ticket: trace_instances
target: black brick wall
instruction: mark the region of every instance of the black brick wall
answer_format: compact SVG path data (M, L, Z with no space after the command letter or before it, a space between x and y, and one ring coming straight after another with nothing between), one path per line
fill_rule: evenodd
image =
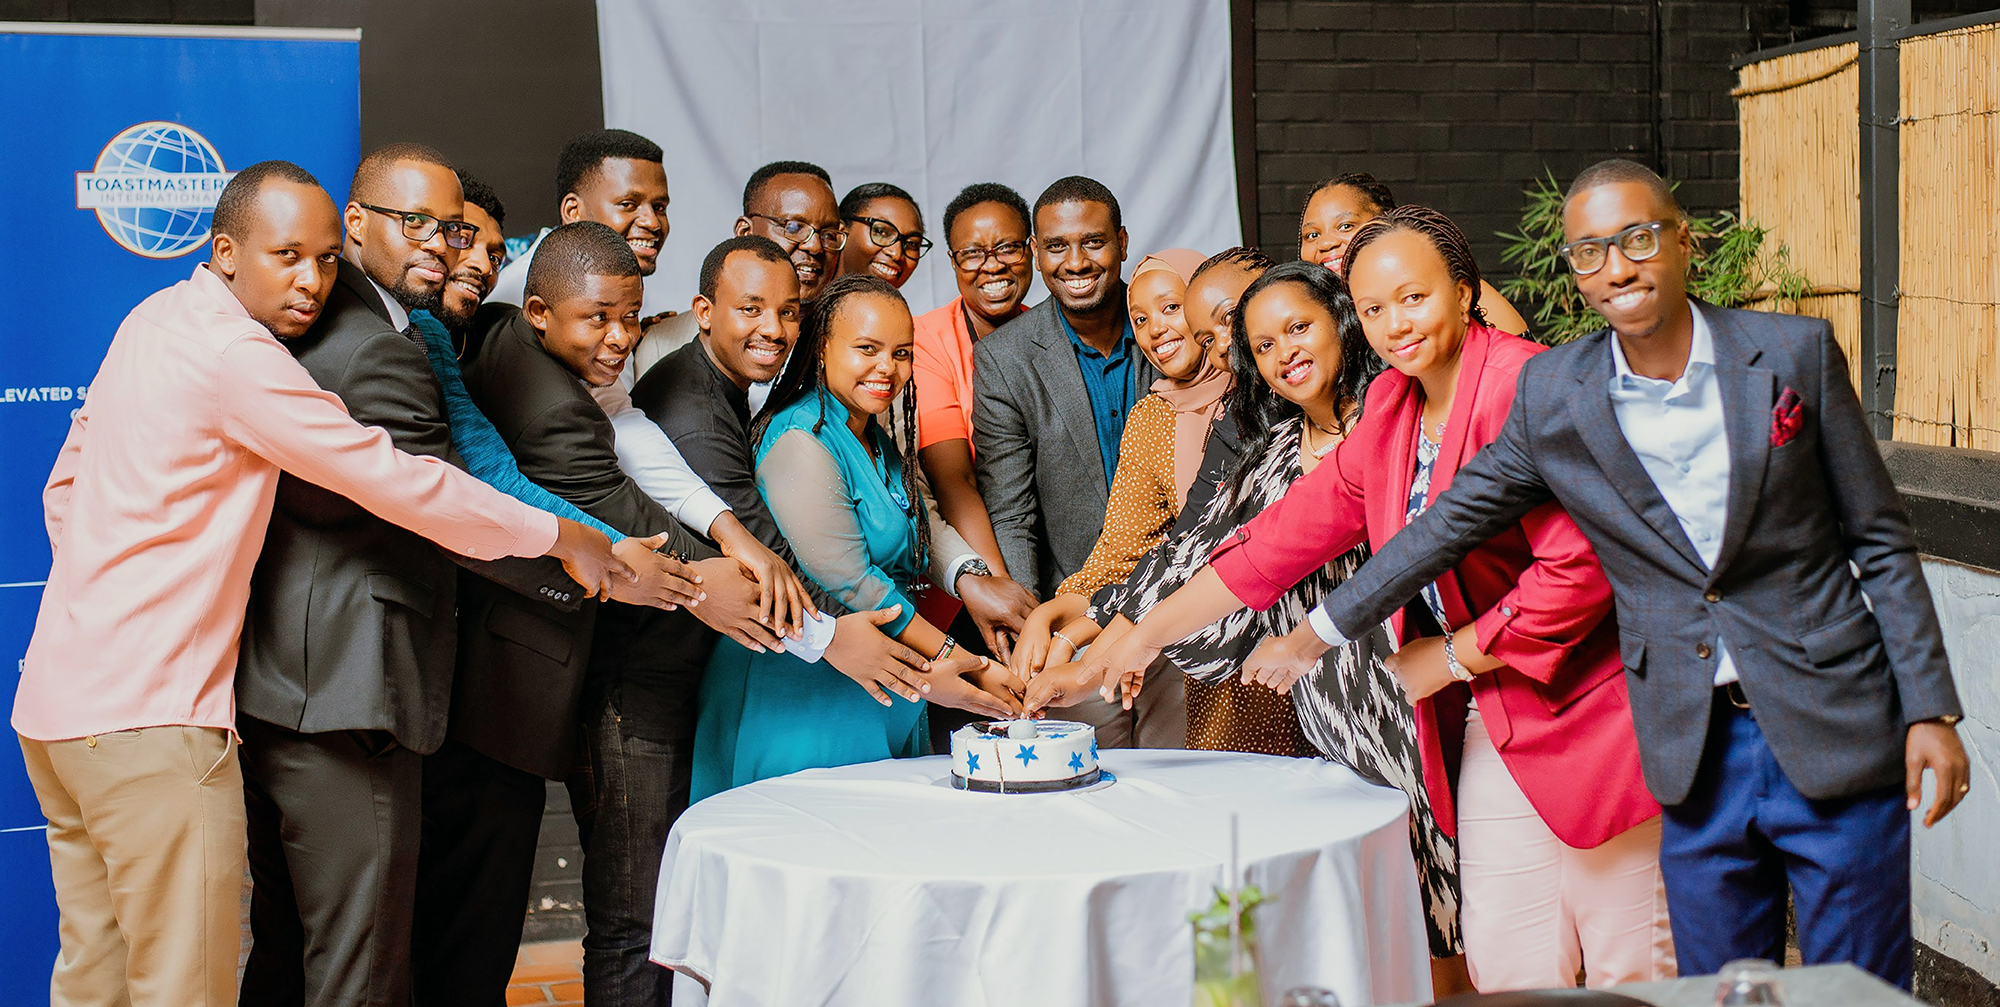
M1341 171L1366 170L1388 183L1401 201L1431 205L1451 215L1472 239L1483 269L1501 272L1499 230L1514 230L1527 182L1551 170L1562 181L1596 160L1620 155L1649 164L1677 182L1687 208L1702 214L1737 206L1738 145L1730 61L1741 54L1854 27L1853 0L1514 0L1510 2L1433 3L1404 0L1257 0L1253 3L1258 242L1280 259L1296 255L1296 216L1313 182ZM1994 0L1923 0L1912 6L1919 21L1990 8Z

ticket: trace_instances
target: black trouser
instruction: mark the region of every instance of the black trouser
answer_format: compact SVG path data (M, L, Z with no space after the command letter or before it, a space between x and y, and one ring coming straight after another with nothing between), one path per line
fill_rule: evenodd
M543 778L494 760L463 743L448 740L440 751L423 759L422 847L417 869L415 927L411 964L416 1007L503 1007L522 934L547 792Z
M248 857L253 883L251 906L252 949L243 976L239 1000L246 1007L407 1007L410 995L409 955L421 818L421 758L381 731L345 731L305 734L242 715L239 720L248 830Z
M636 732L622 719L615 699L583 722L580 762L567 782L583 851L583 897L588 932L583 942L586 1003L593 1007L654 1007L670 1003L672 972L649 961L653 915L663 852L671 826L688 805L695 724L692 703L672 725L652 725Z

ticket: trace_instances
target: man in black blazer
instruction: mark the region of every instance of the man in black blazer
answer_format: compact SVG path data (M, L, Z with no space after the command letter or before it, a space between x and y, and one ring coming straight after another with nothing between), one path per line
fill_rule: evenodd
M625 241L605 225L587 221L562 225L544 238L528 277L524 308L481 309L489 330L465 375L469 392L511 448L523 475L615 528L640 536L673 530L677 548L698 572L705 597L692 611L665 612L616 603L597 607L594 628L582 619L560 624L503 593L482 588L463 605L467 658L454 709L454 737L503 764L549 776L570 764L557 740L575 736L578 757L567 778L584 850L586 996L594 1004L661 1004L670 995L669 972L648 962L655 888L667 831L687 802L698 688L718 628L752 648L776 646L780 640L757 622L756 588L737 564L687 532L618 468L611 423L586 388L615 382L638 336L642 287L638 262Z
M1954 729L1961 711L1911 529L1850 381L1845 357L1824 320L1717 309L1688 300L1684 280L1693 242L1669 188L1648 168L1615 160L1585 170L1565 199L1566 256L1585 298L1612 328L1537 356L1524 367L1516 400L1501 435L1463 468L1431 507L1341 586L1297 633L1262 645L1245 672L1288 671L1387 616L1484 540L1545 500L1559 500L1592 543L1614 588L1622 649L1647 783L1664 807L1661 861L1681 973L1712 973L1731 958L1783 959L1787 883L1796 906L1799 947L1806 964L1848 960L1905 989L1911 984L1910 821L1928 768L1936 785L1926 827L1948 814L1969 788L1967 760ZM1454 677L1442 646L1408 647L1392 661L1418 696Z
M443 742L454 668L456 559L328 490L283 476L252 584L236 678L253 880L252 926L255 943L243 981L242 1003L401 1004L408 998L408 951L420 817L420 758ZM452 459L441 397L421 346L405 333L408 310L432 303L464 234L457 178L433 150L397 144L372 153L356 172L335 288L318 323L286 345L321 386L339 396L356 421L386 429L401 450ZM552 560L457 561L546 606L576 608L585 594Z
M1120 270L1128 247L1117 198L1098 181L1074 175L1052 183L1034 202L1033 244L1036 267L1052 296L975 343L973 427L975 475L1009 574L1043 601L1052 597L1063 580L1082 567L1101 534L1126 416L1158 376L1133 337ZM1142 693L1133 712L1092 698L1072 708L1069 715L1097 726L1103 747L1184 747L1185 707L1178 674L1160 677L1162 688Z

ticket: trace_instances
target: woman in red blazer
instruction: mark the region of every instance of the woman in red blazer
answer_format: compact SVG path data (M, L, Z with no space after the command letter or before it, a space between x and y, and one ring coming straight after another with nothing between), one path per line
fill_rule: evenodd
M1669 978L1675 971L1658 865L1659 811L1641 777L1607 582L1586 539L1560 508L1548 503L1476 550L1391 621L1402 647L1391 663L1414 699L1426 787L1441 826L1460 841L1462 926L1471 978L1481 991L1569 986L1581 965L1592 987ZM1216 551L1208 568L1092 661L1113 681L1136 678L1158 650L1243 604L1266 607L1304 575L1365 539L1377 549L1449 486L1456 469L1497 435L1512 403L1519 369L1541 347L1487 326L1477 306L1479 276L1467 242L1450 220L1424 207L1402 207L1371 222L1349 244L1345 268L1368 341L1392 368L1371 384L1362 420L1324 463ZM1298 283L1247 291L1236 316L1253 346L1279 346L1288 328L1332 321ZM1286 691L1328 647L1308 621L1289 636L1265 642L1246 664L1243 677Z

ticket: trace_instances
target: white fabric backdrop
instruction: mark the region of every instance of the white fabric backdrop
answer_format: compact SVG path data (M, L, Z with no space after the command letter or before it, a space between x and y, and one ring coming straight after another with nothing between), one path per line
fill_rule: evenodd
M1031 202L1048 183L1067 174L1086 174L1107 184L1120 200L1131 241L1127 267L1148 251L1184 245L1210 254L1241 241L1231 126L1228 0L802 0L598 0L607 126L638 131L663 146L671 193L670 230L650 292L663 283L674 308L683 309L695 292L700 258L731 231L749 172L770 161L795 158L824 166L832 176L836 198L862 182L889 181L913 193L924 212L927 234L938 244L903 290L918 313L956 296L940 219L947 202L967 183L999 180ZM1046 295L1037 283L1031 302Z

